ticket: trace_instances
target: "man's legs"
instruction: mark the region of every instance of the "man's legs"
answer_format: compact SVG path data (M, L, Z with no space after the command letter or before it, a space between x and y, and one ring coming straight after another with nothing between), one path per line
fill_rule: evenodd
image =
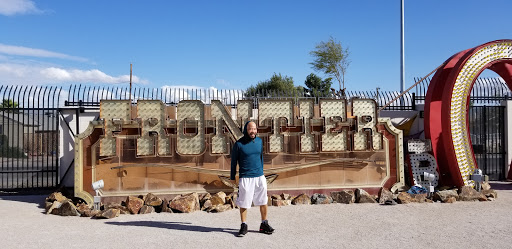
M241 221L242 223L246 222L247 218L247 209L245 208L240 208L240 213Z
M262 221L267 220L267 205L261 205L260 208L261 219Z

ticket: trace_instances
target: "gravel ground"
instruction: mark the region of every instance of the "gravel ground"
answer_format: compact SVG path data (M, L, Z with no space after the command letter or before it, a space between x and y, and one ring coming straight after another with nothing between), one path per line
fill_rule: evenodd
M344 248L487 248L511 248L512 242L512 182L492 182L492 187L498 191L498 199L491 202L457 202L452 204L432 203L397 205L359 204L341 204L273 207L269 207L269 223L277 230L273 235L258 234L259 222L259 210L255 208L250 209L248 217L249 233L243 238L235 237L239 227L239 210L232 210L222 213L197 212L189 214L156 213L143 215L122 215L116 219L104 220L76 217L66 217L44 214L44 195L18 196L0 196L0 228L1 248L89 247L94 248Z

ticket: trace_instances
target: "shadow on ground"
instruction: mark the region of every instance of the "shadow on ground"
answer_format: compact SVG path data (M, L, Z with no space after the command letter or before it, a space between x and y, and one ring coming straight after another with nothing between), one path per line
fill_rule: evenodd
M495 181L491 182L490 181L491 189L500 190L512 190L512 182L502 181Z
M122 226L139 226L159 228L178 230L182 231L205 232L222 232L231 234L236 236L239 230L222 228L213 227L209 227L194 225L190 223L186 222L170 222L148 221L132 221L130 222L105 222L105 224L115 225Z

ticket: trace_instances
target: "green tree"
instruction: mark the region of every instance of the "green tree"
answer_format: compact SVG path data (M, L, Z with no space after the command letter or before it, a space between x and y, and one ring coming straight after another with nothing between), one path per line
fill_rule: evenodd
M0 108L18 108L18 103L10 99L3 99L2 103L0 104ZM8 112L12 112L12 110L7 109L5 110L2 111Z
M349 48L343 48L341 43L332 37L330 37L329 41L325 42L323 41L316 45L316 50L311 51L310 54L314 57L314 61L311 64L313 69L334 77L339 82L340 92L342 96L345 96L345 77L346 71L350 63L349 56Z
M310 96L328 96L330 92L330 90L332 83L332 78L327 78L323 80L322 79L322 78L318 76L313 73L311 73L311 74L307 76L305 82L304 82L306 86L305 92L309 93Z
M293 78L288 76L282 76L279 72L279 74L274 73L270 79L263 81L259 82L256 86L250 86L246 92L246 96L256 96L257 94L261 94L267 96L273 93L279 94L279 92L287 93L287 94L299 91L300 92L304 91L304 88L300 86L297 87L294 85Z

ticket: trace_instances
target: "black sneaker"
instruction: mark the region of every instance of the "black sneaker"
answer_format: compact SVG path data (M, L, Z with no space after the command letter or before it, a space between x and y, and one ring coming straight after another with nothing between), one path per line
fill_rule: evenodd
M241 226L240 231L239 229L238 237L243 237L246 233L247 235L248 229L248 227L246 223L242 223Z
M260 233L271 234L275 231L274 230L266 221L265 223L261 223L259 231Z

